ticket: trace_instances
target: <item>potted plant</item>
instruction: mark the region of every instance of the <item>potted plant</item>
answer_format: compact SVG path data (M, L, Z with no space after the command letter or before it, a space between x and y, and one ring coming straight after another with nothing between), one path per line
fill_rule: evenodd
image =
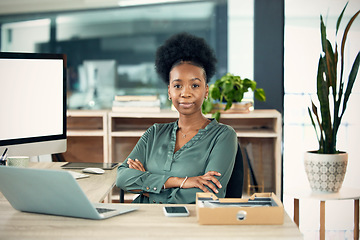
M326 35L326 27L324 24L322 16L320 16L321 42L323 52L320 56L318 64L317 81L317 96L319 101L320 109L312 102L312 107L308 109L312 125L314 127L319 145L318 151L310 151L306 152L304 162L306 171L312 191L331 192L339 192L345 175L348 158L348 153L337 150L337 136L340 124L346 109L347 105L358 71L360 59L360 50L353 63L351 70L347 79L345 81L344 72L344 50L347 37L350 27L360 12L360 9L352 17L347 24L343 34L339 54L337 44L335 40L335 50L332 46ZM347 3L337 20L336 29L336 35L337 35L341 21L347 5ZM340 72L338 72L338 63L340 63ZM337 60L340 52L340 62Z
M257 83L254 81L246 78L241 80L241 77L233 75L234 74L227 73L219 79L213 84L209 85L209 94L208 99L205 100L202 107L204 114L212 112L215 119L219 120L221 111L227 111L232 107L234 103L240 103L244 97L244 93L248 92L250 88L254 93L255 98L261 101L265 101L266 97L263 88L257 88ZM250 106L246 105L241 107L250 108Z

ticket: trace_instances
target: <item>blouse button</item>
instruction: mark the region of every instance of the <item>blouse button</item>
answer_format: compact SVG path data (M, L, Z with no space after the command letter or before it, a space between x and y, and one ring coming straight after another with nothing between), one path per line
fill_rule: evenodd
M155 199L154 201L153 199L153 203L156 203Z
M161 200L159 203L160 204L162 204Z
M158 189L155 187L152 189L155 191Z
M147 187L146 186L146 190L149 190L151 188Z

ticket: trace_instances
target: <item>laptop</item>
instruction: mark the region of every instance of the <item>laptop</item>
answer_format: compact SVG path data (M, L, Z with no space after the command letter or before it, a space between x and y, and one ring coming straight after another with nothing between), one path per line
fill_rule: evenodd
M91 219L104 219L136 210L137 208L130 205L97 203L91 203L72 175L66 171L27 168L23 168L0 166L0 191L10 203L12 207L20 211L44 214L46 214Z

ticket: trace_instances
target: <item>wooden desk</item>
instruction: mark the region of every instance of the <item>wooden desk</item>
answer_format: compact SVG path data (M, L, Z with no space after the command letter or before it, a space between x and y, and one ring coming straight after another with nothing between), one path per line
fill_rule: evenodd
M313 192L309 189L295 188L290 191L285 193L294 198L294 221L299 227L299 199L314 199L320 201L320 240L325 240L325 202L329 200L354 200L354 239L357 240L359 239L359 207L360 189L351 189L342 187L338 193L317 193Z
M163 205L152 205L148 204L138 205L139 210L126 214L104 220L90 220L19 212L14 209L0 196L0 239L34 239L38 240L45 239L85 239L89 240L94 239L207 239L298 239L302 239L302 235L296 226L291 220L287 214L284 215L284 225L249 225L245 226L231 225L218 225L214 226L206 225L198 225L196 216L195 205L187 205L190 212L190 217L176 218L165 217L162 209Z
M82 189L85 193L91 202L101 202L105 200L111 192L112 189L115 185L117 170L117 168L110 170L105 170L105 173L100 175L88 174L90 177L87 178L77 179L77 181ZM43 162L41 163L30 163L30 168L36 168L51 169L60 170L62 165L66 163L62 162ZM81 170L72 169L69 171L81 172Z
M34 239L38 240L45 239L84 239L88 240L95 239L207 239L303 239L299 230L295 224L285 212L284 217L284 225L278 225L199 225L197 222L195 205L186 205L190 212L190 216L181 218L171 218L164 216L162 208L165 205L145 204L136 204L140 208L136 211L104 220L93 220L56 216L20 212L12 208L8 202L0 192L0 239ZM116 174L116 168L103 175L92 175L88 178L78 180L81 187L90 199L95 202L100 201L108 194L109 188L113 186ZM31 167L56 169L61 167L61 163L42 163L32 165Z

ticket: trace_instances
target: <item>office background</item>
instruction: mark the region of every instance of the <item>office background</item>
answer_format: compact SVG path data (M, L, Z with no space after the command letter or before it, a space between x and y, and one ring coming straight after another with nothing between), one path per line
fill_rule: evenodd
M116 1L103 1L97 0L64 2L42 1L17 1L6 0L0 2L1 51L48 51L63 52L69 54L69 65L72 70L69 84L72 96L71 107L83 106L80 93L86 92L90 83L81 81L81 74L85 74L84 60L116 59L118 75L115 84L120 93L126 89L126 93L139 92L144 88L148 91L166 95L166 85L157 79L152 67L154 50L171 34L178 31L187 31L205 37L216 50L219 60L217 77L228 71L257 81L259 86L265 89L267 96L266 103L255 102L255 108L278 109L284 116L283 173L284 205L290 216L292 215L292 201L286 195L286 189L299 185L307 184L302 158L305 151L316 148L315 137L307 115L306 109L315 93L315 82L317 62L320 49L319 15L324 14L329 29L334 28L336 19L346 2L331 0L312 1L280 0L252 0L184 1L159 5L119 7ZM341 130L339 142L341 148L349 152L349 164L344 186L355 187L360 180L356 169L360 169L358 143L360 132L359 115L356 104L360 102L360 85L358 79ZM326 217L327 229L344 230L346 235L352 228L352 201L329 203ZM314 202L308 202L301 206L301 230L310 236L318 229L318 207ZM348 39L347 60L352 63L356 50L360 50L360 22L358 18L352 27ZM349 4L343 23L360 7L357 1L352 0ZM308 212L312 212L312 218L305 217ZM347 209L340 213L336 211L340 208Z

